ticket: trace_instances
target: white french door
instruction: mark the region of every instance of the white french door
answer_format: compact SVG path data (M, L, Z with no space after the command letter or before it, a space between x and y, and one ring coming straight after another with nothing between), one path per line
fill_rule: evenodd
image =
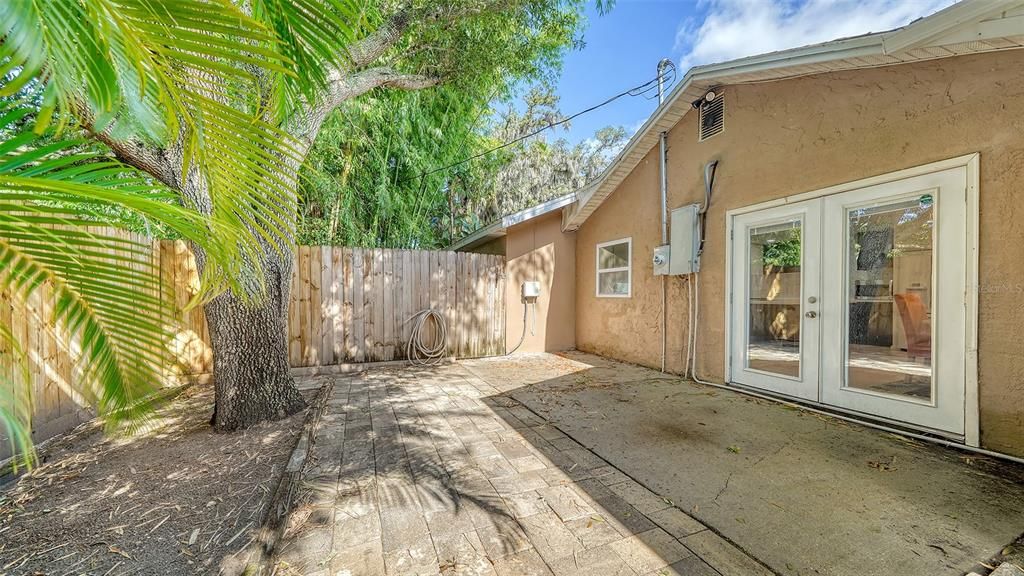
M820 278L820 200L812 200L763 210L734 217L732 233L733 243L732 273L733 292L732 381L816 402L819 395L819 324L816 318Z
M732 216L730 381L781 394L954 435L965 435L968 247L967 171L959 167Z

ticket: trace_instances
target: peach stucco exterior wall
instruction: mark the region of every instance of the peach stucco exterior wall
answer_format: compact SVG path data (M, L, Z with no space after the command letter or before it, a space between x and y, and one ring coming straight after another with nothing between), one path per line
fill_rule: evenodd
M525 339L518 352L551 352L572 349L575 345L575 234L561 232L561 212L557 211L510 228L506 236L506 345L511 351L523 333L523 313L525 305L521 296L521 284L525 281L540 281L541 295L536 304L536 324L530 311Z
M703 165L714 158L720 160L714 196L708 213L707 239L700 283L700 324L698 332L698 375L721 382L725 372L725 308L726 210L967 154L980 153L979 382L981 441L985 448L1024 456L1024 347L1019 336L1024 328L1024 63L1024 49L857 71L818 75L779 82L725 87L726 109L725 132L704 142L697 142L696 114L689 114L668 133L669 208L703 200ZM656 146L577 232L576 343L579 349L654 367L660 366L661 334L661 279L652 276L651 251L660 243ZM595 244L620 237L633 237L633 285L630 299L595 298ZM669 278L668 369L682 373L686 334L686 292L683 278Z

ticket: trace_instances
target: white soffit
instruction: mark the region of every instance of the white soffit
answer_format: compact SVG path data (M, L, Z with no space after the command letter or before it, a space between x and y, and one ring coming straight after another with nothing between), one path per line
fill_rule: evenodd
M592 185L579 192L576 204L566 210L563 225L564 230L575 230L584 222L632 171L647 153L657 144L660 132L669 130L692 108L691 103L704 95L711 87L786 79L807 75L886 66L977 53L1020 48L1024 47L1024 0L964 0L947 8L895 30L836 40L824 43L691 68L669 96L627 144L613 162Z
M577 192L573 192L506 216L481 228L450 246L448 250L461 251L466 251L484 244L505 235L508 228L561 208L573 203L577 198ZM589 187L582 190L588 191Z

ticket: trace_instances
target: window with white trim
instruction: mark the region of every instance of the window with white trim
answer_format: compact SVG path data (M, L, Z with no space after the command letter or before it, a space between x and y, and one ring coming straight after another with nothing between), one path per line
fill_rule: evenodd
M601 297L617 297L626 298L631 296L631 238L626 238L597 244L596 265L596 296Z

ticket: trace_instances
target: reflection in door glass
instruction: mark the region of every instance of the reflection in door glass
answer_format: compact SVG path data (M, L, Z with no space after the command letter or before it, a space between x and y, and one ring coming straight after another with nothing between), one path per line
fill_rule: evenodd
M846 364L846 387L929 400L932 394L931 337L932 312L931 307L934 209L932 196L926 194L918 198L848 211L847 240L849 246L847 287L848 329Z
M801 279L801 222L797 220L780 224L751 228L748 236L749 272L749 313L747 363L748 368L799 378L800 372Z

